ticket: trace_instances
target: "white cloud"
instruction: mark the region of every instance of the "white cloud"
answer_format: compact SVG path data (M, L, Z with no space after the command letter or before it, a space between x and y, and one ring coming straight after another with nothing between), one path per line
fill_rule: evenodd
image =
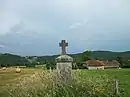
M9 33L9 32L11 28L12 27L16 24L20 22L20 19L13 13L6 10L3 10L3 12L1 12L0 17L0 35L2 35L8 33Z
M78 28L86 24L87 21L85 20L82 22L78 22L74 24L71 25L70 28Z
M5 46L1 44L0 43L0 48L4 48Z

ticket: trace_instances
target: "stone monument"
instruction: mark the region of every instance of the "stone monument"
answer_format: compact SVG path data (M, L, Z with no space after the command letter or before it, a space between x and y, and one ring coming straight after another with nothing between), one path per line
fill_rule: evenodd
M62 40L60 44L59 42L59 46L61 47L61 55L60 56L56 58L56 63L57 75L57 79L58 83L63 84L61 85L66 84L64 85L71 83L72 77L72 66L73 58L67 55L66 50L67 45L68 47L68 42L67 44L65 40Z

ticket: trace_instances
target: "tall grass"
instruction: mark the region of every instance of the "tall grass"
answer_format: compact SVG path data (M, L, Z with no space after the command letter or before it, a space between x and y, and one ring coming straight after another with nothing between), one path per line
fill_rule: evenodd
M19 79L19 81L20 83L13 85L9 85L7 90L9 94L10 97L115 97L114 94L113 79L109 77L106 75L102 76L98 76L94 77L95 76L89 76L84 73L80 70L74 70L73 73L73 79L70 85L57 85L56 75L55 72L50 72L46 70L40 73L36 73L31 76L28 76L23 79Z

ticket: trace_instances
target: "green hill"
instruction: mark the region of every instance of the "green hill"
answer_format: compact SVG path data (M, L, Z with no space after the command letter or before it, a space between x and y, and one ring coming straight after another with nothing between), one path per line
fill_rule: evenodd
M130 60L130 51L123 52L119 52L103 51L91 51L90 58L91 56L91 59L106 60L113 60L117 58L117 57L121 57L123 61L127 61ZM26 59L28 58L17 55L9 54L5 53L7 54L0 54L0 64L13 65L25 65L26 63L30 63L26 61L28 60ZM33 56L36 57L37 57L35 60L35 62L38 62L40 64L46 64L48 62L53 63L55 62L55 58L59 56L60 55L53 55L51 56ZM80 53L76 54L67 54L73 57L76 61L81 61L82 59L82 57L83 53ZM29 60L34 60L32 55L31 57L30 55L30 57L29 58L28 56Z
M21 65L25 65L27 62L28 61L24 58L26 57L22 57L20 56L7 53L3 54L0 54L0 65L9 66Z
M105 60L110 60L114 59L119 56L127 60L128 59L130 59L130 51L122 52L117 52L103 51L93 51L92 53L92 57L95 58Z

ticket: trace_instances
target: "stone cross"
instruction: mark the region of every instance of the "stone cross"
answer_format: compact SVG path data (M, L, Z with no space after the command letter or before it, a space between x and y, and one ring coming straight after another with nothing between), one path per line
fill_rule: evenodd
M62 50L61 54L64 55L66 54L66 47L68 46L68 42L67 44L65 40L62 40L60 44L59 42L59 46L60 46Z
M59 45L62 49L61 55L56 58L56 67L57 71L56 69L57 73L57 78L56 76L57 80L57 84L60 85L69 85L72 81L72 66L73 58L67 55L66 50L67 45L68 47L68 42L67 44L65 40L62 40L60 44L59 42Z

